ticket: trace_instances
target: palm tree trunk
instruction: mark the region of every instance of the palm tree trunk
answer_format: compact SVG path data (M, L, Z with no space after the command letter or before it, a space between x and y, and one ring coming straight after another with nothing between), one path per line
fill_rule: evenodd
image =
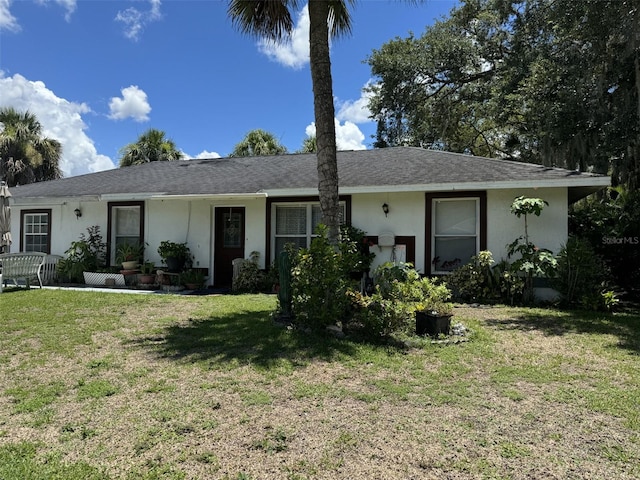
M310 43L310 63L314 100L314 106L316 130L318 182L319 197L323 222L328 228L328 239L331 244L337 245L339 237L339 207L337 153L334 118L335 118L329 45L329 30L328 26L329 2L325 0L311 0L308 4L310 23L309 39Z

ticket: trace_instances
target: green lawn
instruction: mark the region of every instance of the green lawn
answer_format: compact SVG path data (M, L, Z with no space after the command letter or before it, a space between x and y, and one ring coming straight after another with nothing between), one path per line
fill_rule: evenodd
M297 331L278 326L270 319L277 300L271 295L216 296L134 295L35 290L0 293L0 480L51 479L511 479L640 479L640 314L604 314L537 309L457 307L454 317L473 331L468 342L441 345L425 341L411 342L412 348L372 344Z

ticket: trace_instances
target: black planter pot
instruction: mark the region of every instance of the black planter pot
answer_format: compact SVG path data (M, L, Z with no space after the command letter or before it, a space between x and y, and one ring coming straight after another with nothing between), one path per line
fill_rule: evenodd
M183 271L185 263L185 259L178 257L166 257L166 262L169 273L179 273Z
M450 335L451 315L434 315L430 313L419 311L415 313L416 319L416 335L422 335L437 336L441 334Z

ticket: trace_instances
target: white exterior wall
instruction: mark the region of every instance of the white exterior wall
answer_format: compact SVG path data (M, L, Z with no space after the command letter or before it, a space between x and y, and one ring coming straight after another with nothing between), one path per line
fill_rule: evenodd
M266 221L264 217L266 206L266 198L237 201L230 200L221 202L203 199L199 200L169 200L165 199L151 200L147 202L145 231L146 239L149 244L149 252L148 259L159 264L161 260L156 251L160 241L167 240L182 243L186 241L194 257L194 266L208 268L213 272L214 214L214 208L245 207L245 258L248 258L252 251L258 251L260 255L259 259L261 268L265 268L265 241Z
M87 235L87 228L94 225L99 225L102 236L106 239L107 225L107 208L106 203L92 202L82 202L73 201L60 204L38 204L17 207L12 205L12 229L13 241L11 247L11 252L18 252L20 248L20 226L21 210L51 209L51 254L64 255L65 251L69 249L71 242L79 240L81 234ZM77 207L81 210L82 216L77 218L74 211ZM100 218L100 222L95 221Z
M524 235L524 217L519 218L510 212L511 204L515 198L522 195L527 197L540 198L550 203L543 210L539 218L534 215L527 217L529 238L537 247L549 249L556 255L568 238L568 201L566 188L539 188L541 189L503 190L487 191L487 249L491 251L496 262L507 258L507 245L511 243L518 237Z
M352 225L364 231L370 236L378 236L383 233L392 233L396 236L414 236L416 241L415 248L415 268L421 272L425 272L425 245L424 241L425 229L425 192L409 192L405 193L357 194L352 196ZM392 259L392 247L373 247L371 251L376 254L372 268ZM382 206L385 202L389 207L389 214L385 217Z
M161 260L157 252L158 245L164 240L187 243L194 257L194 266L213 269L214 207L245 207L245 258L253 251L259 251L261 268L265 268L265 241L266 221L264 214L266 207L266 198L239 201L185 200L152 199L145 202L145 212L144 225L146 246L145 259L160 265ZM87 234L87 227L98 225L104 241L107 241L108 201L72 201L59 204L47 204L42 202L26 205L12 205L12 225L13 241L10 252L20 251L20 210L51 209L51 254L63 255L70 246L71 242L79 240L81 234ZM79 207L83 215L77 219L74 212Z
M266 268L268 261L265 232L269 218L266 214L266 198L229 200L209 199L153 199L145 201L145 240L148 244L144 258L159 264L160 260L156 249L162 240L186 242L194 256L194 266L213 269L214 207L245 207L245 258L253 251L259 252L260 268ZM506 257L508 244L524 233L524 219L511 214L509 209L514 198L520 195L542 198L549 203L540 217L529 217L529 232L531 240L537 245L557 253L566 241L568 233L567 216L567 188L540 188L536 189L492 190L487 192L487 246L496 261ZM425 272L425 242L425 192L395 193L353 194L351 206L352 224L373 237L388 232L398 236L415 236L416 269ZM51 253L61 255L92 225L99 225L105 242L107 238L107 201L79 201L67 199L54 205L40 201L27 205L12 205L12 232L14 237L10 252L19 252L20 238L20 209L51 209ZM372 248L376 256L373 267L391 259L392 247ZM389 205L389 215L385 216L382 209L384 202ZM74 208L80 208L83 216L76 220Z
M519 219L509 211L514 198L521 195L540 198L548 202L540 217L533 216L528 219L528 228L530 240L542 248L548 248L556 255L568 237L568 201L566 188L539 188L541 189L491 190L487 192L487 249L491 251L496 261L507 257L507 246L518 237L524 234L524 218ZM384 232L391 232L398 236L415 236L416 240L416 267L421 273L426 271L425 246L425 242L430 240L424 238L426 225L425 198L424 192L389 194L360 194L352 196L352 224L370 235L379 235ZM376 256L373 267L391 259L391 248L372 248ZM389 213L386 218L381 207L386 202L389 206Z

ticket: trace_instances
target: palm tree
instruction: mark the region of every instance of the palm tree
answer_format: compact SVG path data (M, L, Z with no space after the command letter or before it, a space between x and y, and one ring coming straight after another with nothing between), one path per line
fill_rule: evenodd
M62 147L59 141L42 136L42 126L34 114L28 111L20 112L11 107L0 108L0 178L4 178L9 186L31 183L60 178L62 177L59 164L62 152Z
M274 155L287 153L286 147L281 144L272 133L260 129L256 129L247 133L245 137L242 141L235 145L233 152L228 156L235 157Z
M142 164L155 161L169 161L180 160L183 156L182 152L178 150L175 144L172 140L165 138L165 132L155 129L150 129L139 136L137 142L128 144L121 149L121 157L119 163L119 167L124 167Z
M336 246L339 236L339 212L337 154L334 119L335 115L329 45L329 36L334 37L351 32L351 21L347 4L354 4L356 0L314 0L308 2L310 25L309 41L310 45L310 65L314 98L314 108L317 144L318 189L323 222L328 228L328 240ZM299 0L230 0L228 13L235 25L244 33L279 41L285 38L293 30L292 10L296 11L300 4Z
M317 152L317 144L316 137L314 136L308 136L308 137L304 139L301 147L298 151L298 153L313 153Z

